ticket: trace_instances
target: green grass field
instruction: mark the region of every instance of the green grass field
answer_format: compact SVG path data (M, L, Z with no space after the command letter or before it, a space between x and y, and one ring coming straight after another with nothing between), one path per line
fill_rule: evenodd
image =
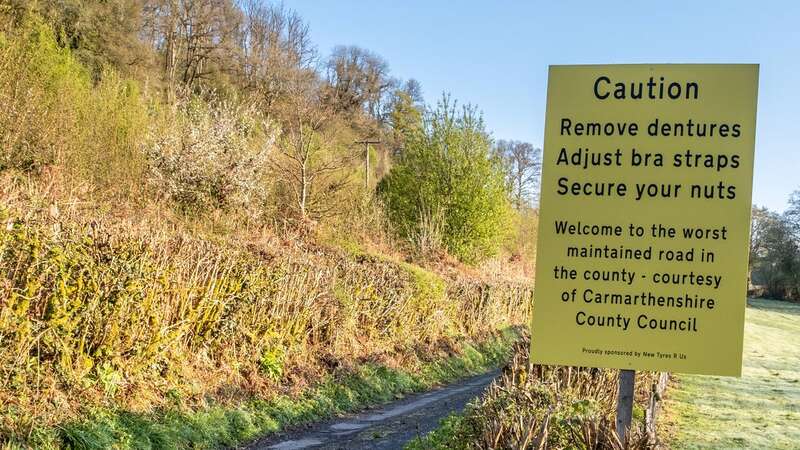
M667 406L671 449L726 449L730 448L765 449L800 449L800 305L770 300L749 300L745 328L743 371L741 378L682 375L670 392Z

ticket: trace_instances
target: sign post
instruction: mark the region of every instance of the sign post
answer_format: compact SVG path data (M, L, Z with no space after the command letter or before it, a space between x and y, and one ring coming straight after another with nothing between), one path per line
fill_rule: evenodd
M632 370L622 369L619 375L619 384L617 405L616 418L616 431L619 441L624 445L627 433L631 426L634 397L635 377L635 371Z
M635 370L645 370L740 376L746 291L758 72L758 65L643 65L551 66L549 74L537 256L536 282L531 337L531 360L536 363L621 369L617 430L622 441L629 425Z

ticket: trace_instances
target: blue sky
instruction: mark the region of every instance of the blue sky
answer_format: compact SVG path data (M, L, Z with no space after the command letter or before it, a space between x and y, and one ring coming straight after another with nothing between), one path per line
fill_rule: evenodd
M362 46L381 55L389 62L393 76L420 80L428 103L447 91L460 101L474 103L483 111L487 126L495 138L518 139L542 146L546 95L547 67L551 64L634 63L757 63L761 64L753 202L782 212L790 193L800 186L800 1L655 2L501 1L425 1L287 0L285 5L295 10L309 23L313 39L324 57L337 44Z

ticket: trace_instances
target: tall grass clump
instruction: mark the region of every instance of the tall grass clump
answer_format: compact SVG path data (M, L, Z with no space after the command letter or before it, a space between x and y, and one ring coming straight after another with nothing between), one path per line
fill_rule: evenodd
M536 365L529 361L529 342L519 342L511 363L505 368L501 377L490 386L481 399L477 400L469 406L463 416L452 416L444 421L442 427L424 438L411 443L407 448L412 450L421 449L475 450L492 449L641 449L654 447L653 435L648 433L645 410L651 402L661 399L652 392L659 376L651 372L638 372L633 423L624 443L617 438L615 430L615 417L618 386L618 371L606 369Z

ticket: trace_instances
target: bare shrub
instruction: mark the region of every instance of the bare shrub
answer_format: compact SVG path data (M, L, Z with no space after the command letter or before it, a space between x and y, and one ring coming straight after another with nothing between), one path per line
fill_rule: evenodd
M410 231L408 238L411 243L413 249L424 259L428 259L446 251L443 238L444 228L444 216L440 207L434 210L422 207L419 211L416 227Z
M615 432L615 411L618 383L616 370L576 367L535 365L529 359L529 342L520 342L517 346L512 362L506 367L500 379L493 383L482 398L471 405L455 431L455 440L465 449L559 449L612 450L653 448L652 440L648 438L643 410L652 399L650 390L657 378L656 374L649 372L638 372L634 422L625 442L619 442Z

